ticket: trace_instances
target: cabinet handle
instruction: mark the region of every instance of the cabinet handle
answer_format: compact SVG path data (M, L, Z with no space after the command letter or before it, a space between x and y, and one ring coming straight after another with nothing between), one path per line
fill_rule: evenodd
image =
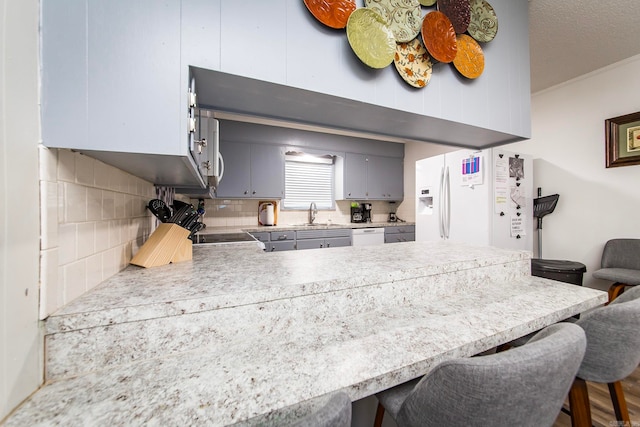
M330 243L327 243L327 248L331 247L330 246Z
M272 252L275 251L275 247L272 247L271 250Z
M248 193L247 189L246 191L245 189L244 194L247 195Z
M323 244L321 242L320 247L321 248L323 248Z
M256 193L256 191L253 191L252 194L255 195Z

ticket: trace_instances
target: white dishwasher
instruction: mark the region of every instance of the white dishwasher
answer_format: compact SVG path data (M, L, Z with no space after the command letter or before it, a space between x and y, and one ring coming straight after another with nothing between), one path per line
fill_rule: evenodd
M384 227L379 228L362 228L352 229L352 246L363 246L380 244L384 244L385 241L384 236Z

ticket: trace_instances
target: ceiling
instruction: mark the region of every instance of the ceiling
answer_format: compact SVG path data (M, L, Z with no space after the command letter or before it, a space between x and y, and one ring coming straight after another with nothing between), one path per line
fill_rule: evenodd
M630 57L640 54L640 35L636 32L640 21L640 9L638 0L529 0L531 66L531 94Z

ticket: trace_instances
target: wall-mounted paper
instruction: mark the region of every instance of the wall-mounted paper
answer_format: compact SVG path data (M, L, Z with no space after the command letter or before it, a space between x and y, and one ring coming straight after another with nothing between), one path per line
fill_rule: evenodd
M494 207L495 213L505 212L509 196L508 189L509 169L509 164L507 159L503 157L497 156L495 161L494 186Z
M523 216L512 215L511 218L511 222L510 233L511 237L522 236L526 235L526 230L524 226L525 221Z
M470 186L479 185L483 184L483 174L484 168L482 158L482 156L471 155L470 157L462 159L461 170L462 179L461 181L463 186Z

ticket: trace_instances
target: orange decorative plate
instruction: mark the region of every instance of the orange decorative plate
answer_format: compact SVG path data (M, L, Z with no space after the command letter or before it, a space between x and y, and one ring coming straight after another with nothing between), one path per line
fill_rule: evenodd
M474 79L480 76L484 69L484 55L481 47L475 39L465 34L461 34L457 36L457 54L453 62L456 69L465 77L470 79Z
M446 15L438 11L433 11L425 15L422 26L422 36L425 47L433 58L444 63L450 63L455 59L457 51L457 44L455 31L451 22Z
M394 63L396 68L401 77L409 84L415 87L420 88L424 87L429 83L432 73L432 61L420 38L416 38L407 43L397 43Z
M329 27L338 29L345 28L349 17L356 8L356 4L355 0L303 0L307 8L318 21Z

